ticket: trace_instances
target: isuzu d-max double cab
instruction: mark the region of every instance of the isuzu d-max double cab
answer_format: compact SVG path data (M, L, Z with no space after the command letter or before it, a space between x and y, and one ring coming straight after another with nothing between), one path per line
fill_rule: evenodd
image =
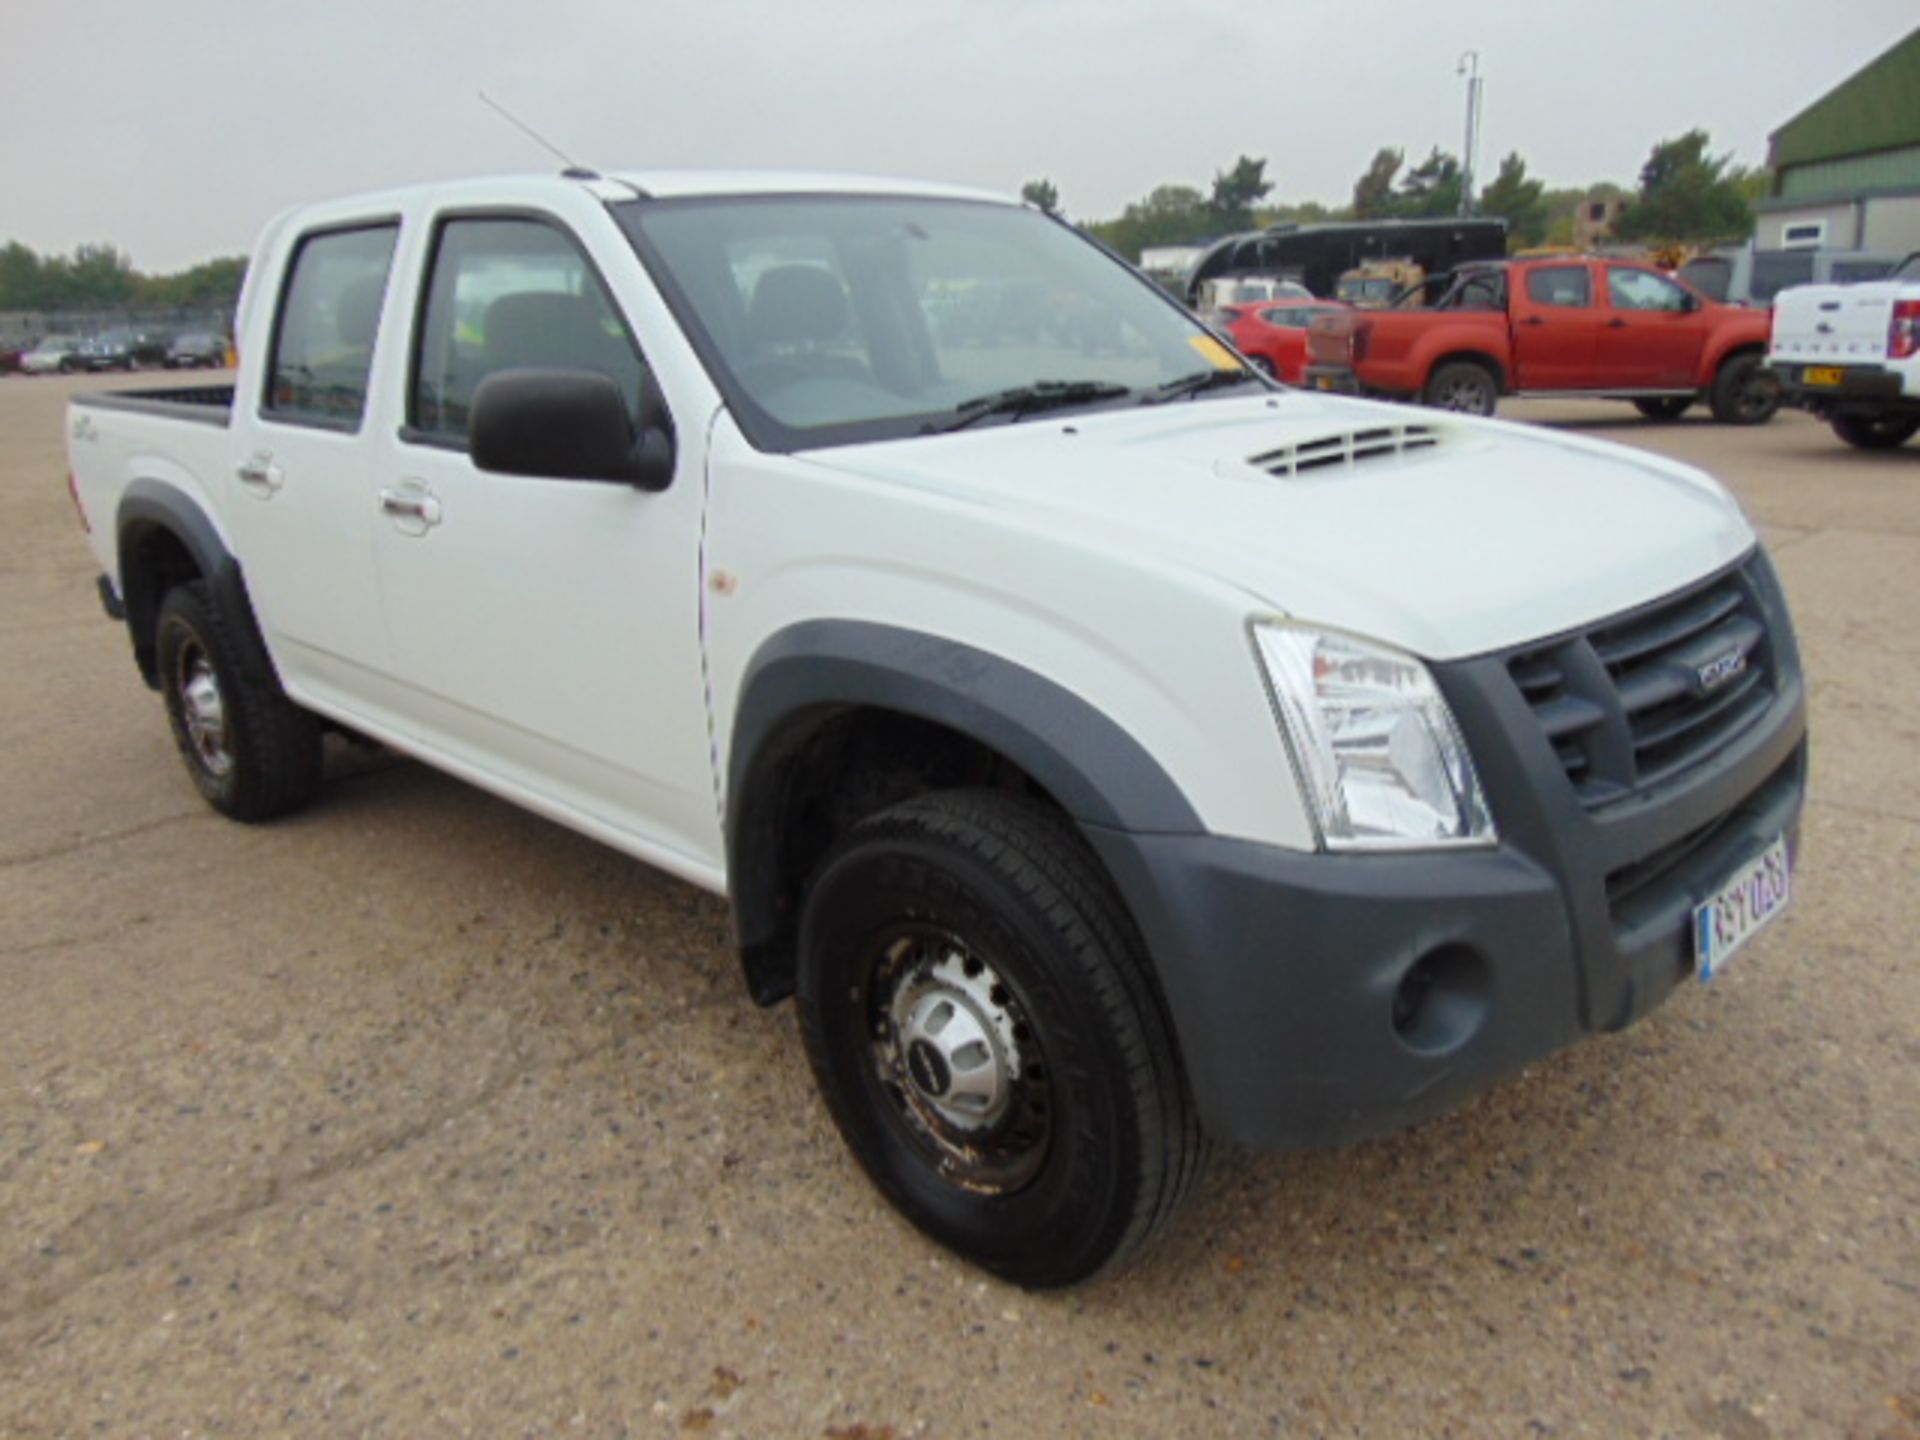
M321 204L274 220L251 262L232 388L81 396L69 414L73 485L116 614L205 799L242 821L284 814L316 789L325 727L376 738L730 899L750 993L767 1004L792 995L825 1105L873 1180L914 1223L983 1266L1031 1286L1072 1283L1129 1254L1174 1213L1213 1141L1320 1147L1412 1122L1563 1046L1641 1018L1687 977L1712 976L1785 903L1805 780L1804 691L1783 591L1739 506L1705 474L1640 453L1498 423L1281 389L1250 369L1155 287L1053 217L995 196L932 186L789 175L575 174L456 183ZM938 319L979 292L1033 294L1088 324L957 338Z
M1432 305L1337 312L1313 323L1305 381L1315 388L1419 399L1432 407L1490 416L1502 394L1627 399L1649 420L1674 420L1702 399L1722 424L1757 424L1770 419L1780 403L1778 385L1762 367L1768 327L1765 313L1713 302L1649 265L1597 257L1559 256L1524 260L1479 262L1427 281Z

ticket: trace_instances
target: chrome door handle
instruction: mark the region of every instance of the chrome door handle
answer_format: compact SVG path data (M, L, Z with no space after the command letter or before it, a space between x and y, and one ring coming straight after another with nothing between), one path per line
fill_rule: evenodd
M442 519L441 503L430 492L414 484L410 483L397 488L384 488L378 493L381 510L391 517L417 521L426 526L437 525Z
M245 485L266 497L277 491L284 482L284 474L272 461L271 456L265 452L257 452L236 466L236 476Z

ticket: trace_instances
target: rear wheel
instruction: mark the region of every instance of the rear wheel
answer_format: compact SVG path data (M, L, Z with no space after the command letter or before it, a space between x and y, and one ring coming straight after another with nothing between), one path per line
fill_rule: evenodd
M1830 423L1834 433L1849 446L1868 450L1882 450L1896 448L1920 431L1920 416L1883 415L1879 416L1835 416Z
M266 687L249 681L228 624L201 581L171 589L163 600L157 622L156 647L163 697L176 745L197 788L212 807L234 819L261 822L303 806L318 787L321 768L321 732L317 718L290 702L275 682Z
M1125 907L1080 837L1047 808L998 792L947 792L904 802L857 824L828 857L808 892L802 919L798 995L803 1037L823 1097L846 1142L881 1191L914 1225L975 1263L1025 1286L1074 1284L1131 1254L1169 1220L1193 1184L1206 1154L1167 1023Z
M1694 402L1691 396L1653 396L1635 398L1632 402L1636 409L1646 418L1657 421L1671 421L1677 419L1689 409Z
M1783 398L1778 381L1765 367L1759 351L1749 351L1732 355L1721 363L1710 388L1710 407L1715 420L1725 424L1746 425L1762 423L1772 418Z
M1433 407L1478 416L1491 416L1496 409L1498 389L1494 376L1482 365L1469 361L1453 361L1440 366L1431 374L1422 396L1424 403Z

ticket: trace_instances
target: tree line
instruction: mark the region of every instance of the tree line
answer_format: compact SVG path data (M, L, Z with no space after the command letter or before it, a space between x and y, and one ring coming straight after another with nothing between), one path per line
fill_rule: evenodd
M1633 191L1606 181L1586 187L1551 189L1530 174L1518 151L1507 154L1495 174L1473 197L1472 214L1506 219L1512 249L1572 243L1577 207L1596 201L1625 201L1611 229L1619 238L1663 247L1743 240L1753 232L1752 202L1767 193L1768 172L1732 165L1731 155L1712 155L1707 131L1696 129L1655 144ZM1334 207L1315 202L1283 203L1270 200L1275 188L1264 159L1241 155L1230 169L1216 172L1210 190L1175 184L1159 186L1114 219L1086 222L1082 228L1135 261L1147 248L1188 244L1273 224L1451 216L1459 213L1466 179L1458 157L1438 147L1409 169L1402 149L1381 147L1354 183L1350 204ZM1053 212L1060 211L1060 191L1043 178L1023 187L1024 198Z
M1584 202L1619 199L1627 204L1612 226L1618 237L1663 246L1744 240L1753 230L1751 202L1767 193L1767 171L1732 165L1730 155L1713 156L1707 131L1695 129L1654 145L1633 192L1606 182L1582 188L1552 189L1530 176L1519 152L1510 152L1474 198L1473 213L1507 219L1512 248L1571 243L1576 208ZM1266 177L1266 159L1242 155L1205 190L1177 184L1160 185L1113 220L1086 222L1082 228L1134 261L1148 248L1186 244L1279 223L1448 216L1458 213L1465 179L1458 157L1438 147L1409 169L1401 149L1382 146L1356 180L1348 206L1270 202L1276 183ZM73 311L142 308L233 308L248 266L244 256L221 257L168 275L143 275L112 245L81 245L70 255L42 256L16 241L0 249L0 311ZM1023 187L1023 197L1051 212L1061 212L1061 193L1050 179L1038 179Z
M17 241L0 248L0 311L76 311L154 308L202 308L230 310L236 303L248 263L240 256L213 259L172 274L149 275L136 271L127 255L110 245L80 245L69 255L40 255Z

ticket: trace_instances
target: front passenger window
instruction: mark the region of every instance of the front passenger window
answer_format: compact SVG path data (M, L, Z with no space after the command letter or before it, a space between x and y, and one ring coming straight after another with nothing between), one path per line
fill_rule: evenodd
M637 415L645 367L627 327L583 253L564 232L540 219L475 218L450 220L441 228L431 270L410 401L410 425L414 435L465 441L473 396L483 378L500 370L529 368L599 371L613 379L626 398L630 415Z

